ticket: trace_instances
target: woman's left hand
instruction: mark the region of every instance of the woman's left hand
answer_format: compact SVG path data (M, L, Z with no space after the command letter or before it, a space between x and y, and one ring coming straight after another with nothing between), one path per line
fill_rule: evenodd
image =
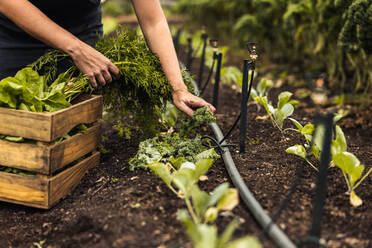
M193 113L195 109L202 107L207 107L209 108L211 112L215 113L217 111L216 110L213 105L212 105L201 98L196 96L189 92L185 90L180 90L182 91L175 91L172 93L173 101L174 105L181 111L184 112L191 117L193 116Z

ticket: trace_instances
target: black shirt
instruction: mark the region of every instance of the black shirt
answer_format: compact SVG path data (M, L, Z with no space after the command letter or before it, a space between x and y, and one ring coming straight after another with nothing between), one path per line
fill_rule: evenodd
M100 0L29 0L38 8L51 19L59 25L66 29L83 41L93 47L98 38L102 33L101 11ZM0 80L8 76L13 76L17 71L31 63L44 54L50 47L29 35L4 16L0 14ZM59 65L59 72L63 72L69 65Z
M29 0L33 4L56 23L69 31L78 37L94 30L98 30L102 27L101 20L101 11L100 0ZM39 41L33 38L18 27L11 21L3 15L0 14L0 48L10 48L45 47L46 45Z

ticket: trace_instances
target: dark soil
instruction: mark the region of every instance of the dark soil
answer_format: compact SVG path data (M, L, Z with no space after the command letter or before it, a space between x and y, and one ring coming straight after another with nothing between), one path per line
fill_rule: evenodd
M29 247L35 242L46 241L42 247L98 247L178 247L189 247L183 228L176 218L176 210L184 207L183 202L175 197L153 173L141 170L133 171L128 170L128 159L134 156L141 138L139 132L134 132L131 140L119 137L109 123L103 123L104 146L111 152L101 156L101 164L90 171L74 191L50 210L42 210L0 202L0 247ZM298 135L289 131L282 135L254 104L249 104L247 143L247 152L241 155L236 148L231 149L235 163L248 186L258 200L271 216L276 211L285 197L296 176L296 169L300 166L305 166L303 175L292 199L281 215L277 223L295 243L306 236L311 224L311 212L317 173L295 156L286 154L285 149L294 144L301 144L304 140ZM372 179L371 175L357 190L357 194L364 200L363 205L357 208L351 207L346 194L346 186L340 170L336 168L330 168L326 202L322 228L322 237L329 247L372 247L371 235L372 225ZM349 151L353 152L369 168L372 164L372 150L370 145L372 141L371 128L372 107L363 110L351 108L351 114L339 122L347 138ZM222 131L226 132L239 113L240 93L226 85L221 88L217 118ZM220 231L233 217L239 217L241 224L236 233L236 237L248 234L257 235L262 231L242 202L233 212L225 212L218 219ZM201 182L202 189L211 190L219 184L229 180L222 159L218 159L207 175L209 180ZM303 123L312 122L315 108L308 100L295 110L294 118ZM282 90L293 90L291 86L284 86L271 92L272 100ZM238 127L227 141L236 145L238 141ZM264 248L275 246L265 237ZM211 95L207 90L205 98L210 101Z

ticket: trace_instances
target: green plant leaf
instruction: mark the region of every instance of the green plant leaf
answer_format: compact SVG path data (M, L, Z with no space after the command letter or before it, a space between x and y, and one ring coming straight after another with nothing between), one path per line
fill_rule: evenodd
M286 103L288 104L286 104L280 109L283 113L284 117L284 119L290 116L294 112L294 108L292 104Z
M284 113L279 109L275 109L273 113L274 119L275 117L275 121L281 129L283 126L283 124L285 117Z
M346 139L342 130L340 127L341 126L336 125L336 139L332 141L331 151L333 156L337 154L342 152L346 152L347 150L347 146Z
M292 95L292 93L287 91L283 91L285 92L281 92L278 97L278 109L282 109L285 104L287 104Z
M217 248L221 248L225 247L225 245L229 242L232 237L233 234L238 226L238 218L237 220L236 218L232 220L225 229L223 233L221 235L219 239Z
M301 131L302 134L304 135L308 135L312 136L314 129L314 125L309 123L310 124L306 124Z
M217 243L217 230L216 226L211 226L204 224L195 224L190 217L187 211L183 209L184 210L179 210L177 213L177 218L183 223L186 228L186 231L191 240L193 244L193 247L198 248L215 248Z
M195 158L196 161L199 161L203 159L218 159L220 157L216 152L214 148L212 148L207 150L206 150L196 155Z
M154 162L150 164L149 163L149 168L157 175L166 183L166 185L170 186L172 181L172 177L169 169L167 165L163 163L158 162Z
M239 194L237 189L229 188L223 195L220 199L217 205L217 207L219 210L223 210L230 211L236 207L239 203Z
M353 170L351 174L349 175L350 181L351 186L354 186L355 182L360 178L361 178L362 175L365 168L364 165L358 165L360 166L356 166Z
M173 158L175 157L171 156L170 159L171 164L177 169L179 169L183 162L184 162L185 158L183 157Z
M167 123L170 127L174 127L176 123L179 113L179 112L175 105L171 104L172 103L167 102L165 109L161 115L161 119Z
M306 157L306 152L305 148L301 145L294 145L294 146L287 148L286 151L287 153L295 155L305 159Z
M320 124L316 126L315 135L315 137L313 137L313 144L318 148L321 153L322 150L324 137L325 133L325 129L324 125Z
M299 131L301 131L303 128L303 126L296 120L292 118L289 118L290 121L296 126Z
M200 233L199 233L196 225L192 220L190 216L187 211L188 210L182 209L181 209L177 211L177 219L182 222L185 227L186 227L186 231L191 240L196 240L200 239Z
M193 204L196 213L199 218L205 215L205 211L207 210L208 206L209 198L210 198L209 194L203 191L201 191L197 185L196 183L193 187L191 194Z
M266 96L261 97L259 96L257 97L255 97L254 100L258 102L258 103L264 107L267 112L267 113L271 113L272 115L273 111L273 107L269 104ZM271 107L268 106L270 105Z
M229 184L227 183L223 183L216 187L211 194L211 196L208 203L208 207L210 206L214 206L223 196L228 190L229 188Z
M259 83L258 82L256 89L257 87L258 96L265 96L271 87L273 87L274 83L272 82L274 81L264 78L262 79L261 79Z
M24 138L23 137L11 136L5 136L5 140L13 142L23 142L24 140Z
M195 176L195 180L197 181L201 175L204 175L206 173L213 163L214 160L212 159L202 159L196 163Z
M240 238L229 243L224 247L228 248L260 248L262 247L259 241L256 237L250 236L247 236Z
M188 169L189 168L184 168L177 171L172 174L172 181L176 186L184 195L187 199L190 196L192 189L193 184L198 181L196 180L195 179L195 174L194 170Z
M205 222L207 223L211 223L215 221L217 219L219 210L217 210L219 209L215 207L212 207L208 208L204 215Z
M358 159L354 154L347 152L343 152L341 153L336 154L333 156L333 160L336 166L338 167L345 173L349 176L350 186L353 187L355 182L360 178L364 170L364 166L360 165L360 161Z

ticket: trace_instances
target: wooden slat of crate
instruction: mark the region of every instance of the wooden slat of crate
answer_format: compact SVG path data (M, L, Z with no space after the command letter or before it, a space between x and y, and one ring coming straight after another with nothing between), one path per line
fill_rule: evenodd
M80 182L82 178L89 169L99 164L100 152L95 152L94 154L73 166L61 172L54 176L46 176L42 175L36 176L26 176L2 172L0 172L0 200L13 203L40 208L48 209L57 203L62 198L71 192Z
M6 108L0 108L0 134L22 137L46 142L50 142L66 134L75 126L82 123L90 123L94 122L102 116L102 96L93 95L88 99L78 103L68 108L59 111L48 113L41 113L18 110Z
M38 145L23 143L15 143L4 140L0 140L0 165L45 174L50 174L90 152L96 149L97 146L100 139L100 123L96 123L85 132L77 134L68 139L57 144L45 145Z

